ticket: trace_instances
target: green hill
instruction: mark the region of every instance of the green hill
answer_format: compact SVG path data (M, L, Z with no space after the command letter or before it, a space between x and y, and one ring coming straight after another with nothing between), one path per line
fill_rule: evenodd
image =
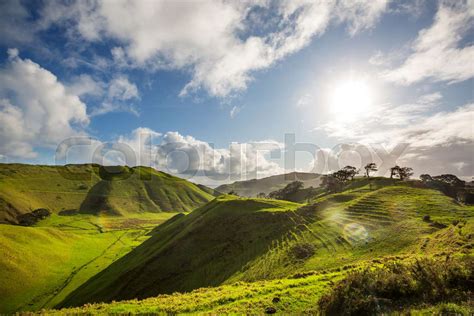
M321 175L312 173L293 172L285 174L272 176L260 179L255 179L244 181L238 181L231 184L225 184L217 187L216 191L224 193L230 193L232 191L240 196L249 197L254 197L261 193L269 194L269 193L283 188L292 181L299 181L303 182L305 188L313 187L315 188L319 186L321 181Z
M267 251L272 244L293 229L295 222L299 220L294 211L300 205L289 202L271 200L241 199L234 196L222 196L185 216L176 217L154 230L151 238L126 256L93 278L64 301L65 305L76 305L86 302L151 296L160 293L171 293L177 291L186 291L205 286L212 286L220 284L236 273L244 266Z
M422 187L419 182L404 182L382 178L369 181L362 179L353 181L344 192L317 197L311 204L304 206L289 202L261 199L248 199L231 196L222 196L185 216L181 216L157 228L150 239L94 277L67 297L59 306L77 306L85 303L150 297L158 294L188 291L202 287L274 279L284 279L294 275L320 274L335 269L342 271L372 264L376 260L387 258L410 258L416 256L429 257L449 253L464 253L471 254L473 245L471 240L473 207L463 206L438 191Z
M55 213L66 211L70 214L76 212L92 214L103 213L117 215L140 212L159 212L163 211L172 212L189 211L204 204L213 198L213 195L205 191L193 183L147 167L104 167L88 164L83 165L49 166L14 164L0 164L0 222L17 223L18 215L30 212L36 209L45 208Z

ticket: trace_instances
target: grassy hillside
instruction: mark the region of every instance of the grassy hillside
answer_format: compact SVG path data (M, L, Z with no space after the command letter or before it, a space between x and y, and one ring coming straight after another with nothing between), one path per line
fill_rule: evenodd
M60 306L80 305L84 303L149 297L162 293L172 293L176 291L188 291L205 286L285 278L296 273L303 275L311 271L321 272L336 268L346 269L371 263L375 258L422 256L433 256L448 252L471 253L473 226L472 222L473 208L457 204L450 198L435 190L419 187L417 182L410 183L387 179L375 179L369 182L363 179L354 181L343 193L325 195L317 198L309 205L303 206L288 202L260 199L248 199L231 196L223 196L188 215L179 217L157 229L157 234L73 292Z
M104 213L108 214L119 215L130 213L172 211L170 212L189 211L204 204L213 198L212 194L206 192L193 183L147 167L113 167L112 173L105 173L103 167L96 165L45 166L14 164L0 164L0 222L16 223L18 215L33 211L39 208L46 208L55 213L66 210L92 214Z
M169 213L148 213L137 216L117 217L108 217L87 215L61 216L54 214L49 218L32 227L24 227L0 223L0 313L10 313L22 310L36 310L46 307L51 307L59 303L73 290L148 238L147 233L154 227L175 214Z
M123 258L93 278L67 298L63 304L77 305L85 302L142 297L147 297L161 293L171 293L177 291L188 291L199 287L219 285L236 273L244 266L267 251L271 244L293 229L295 223L298 219L294 211L299 205L291 202L251 199L240 199L234 196L222 196L185 216L178 217L156 229L152 237Z
M321 175L310 173L293 172L286 174L272 176L260 179L255 179L244 181L239 181L229 184L222 185L216 188L216 191L224 193L234 192L240 196L249 197L254 197L261 193L267 194L273 191L284 188L288 183L295 181L299 181L303 182L305 188L314 187L319 187Z
M349 297L353 299L358 297L360 286L377 285L374 292L385 297L398 288L406 290L412 286L413 291L407 291L408 296L418 293L426 296L427 300L419 302L416 296L393 309L380 309L387 307L383 304L390 304L391 300L369 295L368 297L377 304L374 310L369 301L345 301L335 306L341 310L335 311L324 309L327 315L342 315L341 311L349 315L376 314L372 311L384 312L388 315L470 315L474 307L464 300L469 293L469 287L452 283L443 283L443 281L468 281L473 275L472 264L466 263L466 257L453 259L439 258L432 260L425 260L414 258L403 260L395 258L385 258L382 262L363 265L356 268L321 272L313 272L302 275L294 275L289 278L248 283L242 282L211 288L201 288L188 293L175 293L171 295L162 295L142 300L132 300L108 303L88 304L82 307L41 311L45 315L60 315L83 314L92 315L115 314L197 314L209 315L228 314L263 315L271 310L283 314L302 314L317 315L331 301L327 299L333 297L349 286L354 286L346 291L353 296L342 295L342 299ZM430 274L430 268L428 264L452 273L452 277L445 279L424 279L423 274L415 274L419 271ZM424 304L441 293L458 294L453 296L454 302ZM392 275L387 275L388 270L392 272L394 268L400 268L403 272L398 271ZM360 279L366 281L360 285L353 282ZM416 289L417 285L424 291L420 293ZM417 279L423 280L422 284L417 283ZM403 282L400 284L392 284L396 282Z

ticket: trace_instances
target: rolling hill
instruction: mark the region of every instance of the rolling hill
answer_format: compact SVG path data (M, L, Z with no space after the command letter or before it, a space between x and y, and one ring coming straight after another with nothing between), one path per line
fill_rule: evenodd
M249 197L254 197L261 193L267 194L273 191L284 188L288 183L295 181L299 181L303 182L305 188L314 187L319 187L321 175L312 173L293 172L290 173L272 176L260 179L255 179L244 181L238 181L231 184L225 184L217 187L215 191L226 193L234 192L240 196Z
M177 217L157 228L151 238L95 276L68 296L58 307L77 306L87 303L151 297L160 294L189 291L203 287L242 282L256 282L289 278L293 275L322 274L332 271L344 271L373 264L374 260L385 260L389 258L402 258L430 257L448 253L472 254L472 242L471 238L473 207L460 205L438 191L424 187L417 181L409 182L380 178L369 182L365 178L352 181L342 193L322 195L307 205L264 199L251 199L232 196L222 196L187 215Z
M59 166L51 166L12 164L0 164L0 223L18 223L18 215L30 212L36 209L45 208L54 213L64 212L70 214L74 213L123 215L127 213L154 212L174 212L189 211L204 204L214 198L211 188L207 191L190 182L147 167L104 167L92 164Z

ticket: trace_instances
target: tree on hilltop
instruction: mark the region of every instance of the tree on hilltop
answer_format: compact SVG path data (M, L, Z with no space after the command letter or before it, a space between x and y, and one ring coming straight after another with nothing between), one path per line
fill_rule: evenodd
M391 168L390 167L390 172L391 172L390 176L391 180L394 176L398 175L400 168L397 164L396 166L395 166Z
M360 171L355 168L357 167L349 166L350 165L346 166L342 169L346 176L351 178L351 180L353 180L356 174L357 175L359 172Z
M400 180L406 180L410 178L413 174L413 169L409 167L401 167L400 169L399 167L398 173Z
M365 169L367 178L371 177L370 176L370 172L374 172L378 171L377 165L376 164L372 162L373 163L369 163L363 168Z

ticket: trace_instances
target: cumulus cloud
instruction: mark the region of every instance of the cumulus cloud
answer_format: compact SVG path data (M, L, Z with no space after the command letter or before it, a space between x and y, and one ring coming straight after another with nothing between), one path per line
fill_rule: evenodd
M195 137L170 131L163 134L148 128L141 127L134 130L129 134L121 136L109 143L104 142L86 137L77 137L63 143L57 150L57 160L64 164L68 163L91 162L103 164L124 164L132 166L139 165L151 166L160 170L202 183L216 184L233 180L240 180L266 176L283 173L283 169L278 164L267 157L271 151L280 151L283 145L272 140L244 143L231 143L228 148L216 148L210 143L196 139Z
M469 44L462 46L463 40L472 32L474 13L474 1L441 1L433 24L428 28L421 30L413 44L411 53L400 66L388 70L383 73L383 77L388 80L402 84L407 85L427 79L435 81L445 81L449 83L459 82L472 78L474 74L473 60L474 52L474 46ZM374 56L373 61L380 61L380 56Z
M115 77L107 84L108 86L107 92L100 106L93 108L91 112L91 116L101 115L112 112L129 112L133 114L138 116L138 112L133 105L131 101L140 99L140 95L137 87L134 83L130 82L127 76L123 75L120 75ZM101 85L105 85L103 82Z
M386 10L388 0L360 0L356 1L342 0L314 1L299 0L277 2L263 1L205 1L193 2L171 1L76 1L65 3L51 0L42 10L40 23L41 29L46 29L55 24L68 26L68 31L71 38L79 37L90 42L99 41L105 38L112 38L120 44L110 51L118 67L140 67L150 69L185 69L191 73L192 79L181 91L182 96L199 89L205 89L212 96L224 97L234 92L245 89L252 78L253 72L267 68L276 62L308 45L312 38L323 33L331 22L338 23L347 23L348 32L352 35L361 30L371 28ZM255 31L255 24L264 33ZM276 14L275 18L268 17Z
M105 83L99 80L96 80L91 76L87 74L83 74L72 78L71 82L66 87L69 93L81 96L89 95L92 96L102 96L104 93Z
M89 122L89 118L86 112L86 105L79 99L78 95L72 93L58 80L56 76L36 63L28 59L21 59L18 55L18 49L9 49L9 58L0 70L0 153L8 156L30 158L36 155L34 147L50 146L67 137L83 133L83 129Z

